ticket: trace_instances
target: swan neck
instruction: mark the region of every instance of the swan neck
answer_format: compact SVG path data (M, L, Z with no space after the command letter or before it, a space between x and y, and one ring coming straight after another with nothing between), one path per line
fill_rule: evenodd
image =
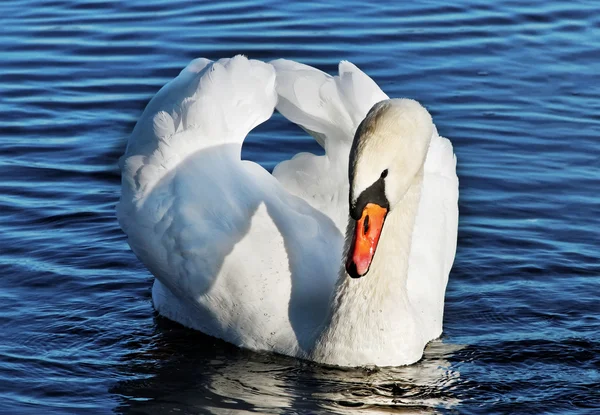
M402 200L389 211L382 232L369 272L361 278L353 279L346 273L345 266L342 265L332 300L329 317L317 339L311 358L321 362L348 365L363 364L371 359L394 362L403 361L415 361L420 358L424 344L418 331L418 323L407 293L408 264L412 241L412 235L420 198L422 183L422 172L417 176ZM345 253L351 240L347 234Z
M389 211L381 235L369 272L363 277L356 281L357 285L362 284L374 287L382 286L390 295L397 294L406 294L406 286L408 274L408 265L410 252L412 244L412 236L421 193L423 177L421 173L416 177L401 201ZM342 267L340 271L339 280L349 283L353 282ZM347 246L350 240L347 236L346 240Z

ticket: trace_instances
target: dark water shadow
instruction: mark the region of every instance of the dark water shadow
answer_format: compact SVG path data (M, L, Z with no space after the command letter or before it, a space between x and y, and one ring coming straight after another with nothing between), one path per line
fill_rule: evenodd
M137 352L135 343L124 359L120 371L125 379L114 384L109 391L119 402L114 411L119 414L204 413L281 413L285 414L428 413L443 413L451 410L460 402L453 392L460 381L460 375L448 362L458 348L439 341L430 344L420 362L412 366L393 368L365 368L347 369L323 366L300 360L267 353L256 353L241 349L196 331L190 330L156 315L156 327L150 345Z

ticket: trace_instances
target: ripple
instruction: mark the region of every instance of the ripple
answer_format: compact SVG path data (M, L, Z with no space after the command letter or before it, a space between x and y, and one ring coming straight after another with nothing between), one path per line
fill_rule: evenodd
M542 5L519 1L498 3L468 0L454 4L379 2L312 3L245 0L231 2L145 1L112 2L100 1L21 0L0 3L2 53L0 85L0 173L0 303L0 369L0 412L117 413L199 412L314 413L594 413L600 410L599 387L598 298L600 205L598 199L600 112L600 75L596 39L600 38L600 10L597 3L560 1ZM152 277L131 252L113 214L120 190L118 163L128 135L149 99L194 57L218 58L241 52L258 59L292 58L334 73L339 60L350 59L374 78L390 96L417 98L430 110L440 133L453 139L461 187L458 253L448 287L443 339L430 344L422 361L411 367L349 370L317 366L307 362L244 351L153 316L150 291ZM277 115L248 136L242 154L272 170L276 163L300 151L323 151L308 137Z

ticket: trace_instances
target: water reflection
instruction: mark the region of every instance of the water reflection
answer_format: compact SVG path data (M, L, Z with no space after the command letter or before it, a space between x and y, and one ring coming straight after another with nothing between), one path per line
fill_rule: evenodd
M429 345L421 362L408 367L347 369L327 367L286 357L243 350L156 316L155 332L149 337L146 345L140 344L139 339L127 346L132 350L125 358L122 367L123 379L110 390L120 401L116 413L207 413L222 414L237 413L336 413L340 414L415 413L436 413L441 409L454 407L459 402L452 392L461 374L446 360L461 347L437 340Z

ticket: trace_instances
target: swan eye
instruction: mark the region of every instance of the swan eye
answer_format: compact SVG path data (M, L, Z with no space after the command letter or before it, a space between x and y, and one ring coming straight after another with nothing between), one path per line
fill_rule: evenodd
M381 176L379 177L383 178L387 177L388 173L388 169L385 169L381 174Z

